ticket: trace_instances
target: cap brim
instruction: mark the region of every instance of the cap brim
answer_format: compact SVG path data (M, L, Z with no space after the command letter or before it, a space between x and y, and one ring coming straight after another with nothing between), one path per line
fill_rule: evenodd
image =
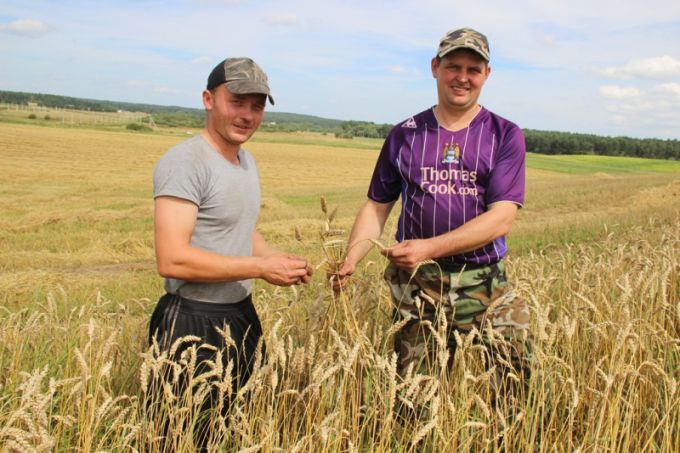
M275 103L273 97L270 93L269 88L266 84L259 83L248 80L236 80L224 82L226 86L230 92L237 94L261 94L266 95L272 105L276 104Z
M489 62L490 60L489 55L485 55L476 48L471 46L461 45L456 46L451 46L439 51L436 55L440 58L442 58L446 55L456 50L461 49L467 49L472 51L476 53L482 57L485 61Z

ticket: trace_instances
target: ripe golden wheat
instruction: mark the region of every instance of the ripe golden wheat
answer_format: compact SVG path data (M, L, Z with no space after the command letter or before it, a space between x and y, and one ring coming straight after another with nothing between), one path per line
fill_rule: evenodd
M591 243L514 259L511 268L518 293L529 301L534 317L535 348L527 399L495 404L489 399L492 369L484 369L482 348L473 340L483 333L454 334L458 346L454 368L448 371L445 360L436 360L428 376L410 371L405 379L398 378L390 339L400 326L391 324L388 299L361 300L381 285L379 275L359 280L330 318L318 319L267 309L265 305L276 300L262 294L258 300L266 329L267 359L260 353L251 380L237 392L231 385L232 364L223 368L219 355L178 394L179 375L195 368L199 337L184 337L163 353L156 344L146 349L142 336L128 339L123 328L127 310L102 297L67 313L58 311L53 295L37 310L6 311L0 324L0 336L6 373L2 378L0 441L6 451L52 451L76 447L81 451L162 451L163 419L169 424L171 440L178 451L193 451L191 427L196 423L201 402L213 384L223 396L232 395L233 405L226 418L212 414L215 427L214 448L245 451L447 451L453 449L488 451L539 448L572 451L592 450L677 451L680 446L675 431L680 419L677 366L680 355L680 300L678 293L680 230L677 224L640 227L621 237L611 235L603 243ZM287 293L295 304L316 304L329 307L339 302L326 283L318 280L306 295ZM161 414L151 419L143 402L149 397L152 378L166 372L174 377L163 387ZM37 346L46 341L58 342L63 361L33 369L25 365L43 359ZM431 325L431 330L439 345L437 354L447 359L443 326ZM176 363L169 359L181 343L192 344ZM134 381L114 382L114 377L136 368ZM405 423L397 406L413 409L417 416ZM377 304L381 311L362 310L366 303ZM523 380L514 373L509 379Z

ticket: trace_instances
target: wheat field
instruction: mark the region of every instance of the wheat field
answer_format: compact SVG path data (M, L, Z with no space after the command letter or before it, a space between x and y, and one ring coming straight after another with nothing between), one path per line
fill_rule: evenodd
M434 365L429 375L412 374L402 381L396 376L390 299L381 277L385 263L377 252L366 257L347 292L333 294L324 278L327 260L336 258L331 246L347 235L329 237L329 231L348 230L364 196L380 142L368 140L341 140L317 134L258 134L247 147L258 159L263 193L259 229L274 246L308 257L318 270L306 287L276 288L257 282L253 298L262 319L267 350L249 383L235 394L228 420L214 420L219 428L214 451L268 452L453 451L680 452L680 372L680 163L582 156L528 156L527 198L510 235L509 277L531 308L534 357L526 398L494 405L489 398L490 371L483 366L478 333L459 337L455 365L451 370ZM153 261L151 175L154 163L165 150L187 136L184 130L150 134L0 124L0 370L0 450L11 452L77 451L81 452L162 451L160 424L147 416L145 403L152 375L168 365L167 357L145 343L149 316L163 288ZM175 451L193 452L192 428L207 376L197 376L183 394L165 388ZM228 372L215 363L210 372L220 380L221 392L230 393ZM422 409L411 423L400 422L397 405ZM393 242L394 212L382 243ZM190 368L194 356L191 347L183 359ZM440 348L437 363L445 363L447 350ZM433 326L433 332L441 337L445 326Z

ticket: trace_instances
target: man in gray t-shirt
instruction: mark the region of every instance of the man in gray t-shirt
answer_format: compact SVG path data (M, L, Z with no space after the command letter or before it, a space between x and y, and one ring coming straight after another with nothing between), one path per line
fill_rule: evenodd
M202 134L183 142L169 150L159 161L154 171L154 197L158 200L157 204L166 203L159 197L170 197L183 200L197 207L196 219L188 246L227 257L251 257L253 253L253 236L260 205L260 192L257 169L252 155L243 149L237 151L238 164L231 163L211 145ZM251 278L234 281L196 281L189 276L167 273L165 287L167 293L176 294L192 300L215 303L235 303L245 298L251 292L252 282Z
M201 135L182 142L168 151L159 161L154 171L155 227L157 269L165 279L166 293L159 301L151 319L149 341L158 343L162 350L168 350L178 338L191 335L221 351L224 370L230 360L234 361L234 390L248 379L261 332L260 322L251 300L252 278L260 278L275 285L286 286L308 282L313 271L305 259L279 251L269 246L255 228L260 206L260 191L258 173L253 155L241 148L261 124L267 98L273 103L265 73L250 58L229 58L218 64L211 73L202 97L207 116L205 129ZM220 357L212 348L199 348L195 376L207 370L207 363ZM205 423L198 423L196 437L200 449L207 448L210 431ZM205 402L204 409L216 407L219 392L215 389ZM177 348L172 359L177 360L190 343L185 343L184 347ZM220 332L230 331L231 341L225 341ZM157 395L158 408L165 403L162 395Z

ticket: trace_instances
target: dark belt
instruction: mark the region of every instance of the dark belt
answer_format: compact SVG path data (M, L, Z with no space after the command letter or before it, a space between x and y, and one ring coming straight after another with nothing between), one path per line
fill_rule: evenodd
M475 270L490 266L497 264L500 260L495 262L487 263L461 262L463 263L454 261L455 257L443 257L434 259L435 262L440 266L442 270L453 273L457 273L463 271Z

